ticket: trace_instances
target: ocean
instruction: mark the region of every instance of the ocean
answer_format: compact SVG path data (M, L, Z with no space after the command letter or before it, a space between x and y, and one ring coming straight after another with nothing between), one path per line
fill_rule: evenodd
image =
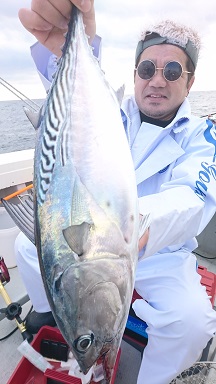
M0 154L5 153L17 151L34 148L35 144L35 131L33 127L27 118L22 107L26 105L22 100L18 100L16 101L0 101L0 131L1 135L0 146ZM216 91L208 91L198 92L194 91L190 93L189 97L193 114L200 116L216 113ZM34 100L38 105L42 104L43 100Z
M0 142L0 154L23 150L27 149L31 149L35 147L35 130L25 114L23 107L27 105L21 100L13 100L11 101L0 101L0 133L1 137ZM42 104L43 100L34 100L39 106Z

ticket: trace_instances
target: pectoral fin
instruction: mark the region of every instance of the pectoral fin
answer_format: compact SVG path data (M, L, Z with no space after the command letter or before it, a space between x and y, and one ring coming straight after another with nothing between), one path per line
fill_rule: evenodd
M83 222L82 224L78 225L73 225L63 230L63 234L69 246L72 250L74 252L79 256L83 255L85 250L85 246L89 235L89 233L91 226L89 223Z
M123 84L116 92L116 96L119 103L119 106L121 106L124 95L125 89L125 85Z

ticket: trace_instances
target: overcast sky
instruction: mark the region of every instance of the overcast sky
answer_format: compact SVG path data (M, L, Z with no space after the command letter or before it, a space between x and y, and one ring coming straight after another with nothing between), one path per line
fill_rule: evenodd
M216 4L215 0L206 0L202 2L195 0L184 0L177 2L173 0L126 0L95 0L97 27L97 33L103 38L102 55L102 66L111 85L117 88L125 82L127 94L133 92L133 82L134 54L137 41L141 31L147 25L156 21L167 18L182 22L197 29L202 39L202 47L194 84L192 90L199 91L216 90ZM45 98L45 92L36 70L30 54L30 45L35 43L36 39L26 31L21 24L17 15L19 8L30 6L31 0L0 0L0 77L10 83L31 99ZM13 95L0 84L0 100L15 99L17 98Z

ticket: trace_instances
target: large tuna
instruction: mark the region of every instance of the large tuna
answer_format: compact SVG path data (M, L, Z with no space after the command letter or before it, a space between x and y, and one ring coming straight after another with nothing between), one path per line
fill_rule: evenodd
M102 71L89 46L85 33L81 14L74 6L62 57L54 80L41 114L36 145L34 170L35 216L35 236L43 280L52 311L58 326L73 352L84 374L101 357L104 362L105 374L105 383L109 383L121 339L124 331L134 285L134 277L138 251L138 242L139 220L136 185L132 160L122 122L119 105L116 95L106 80Z

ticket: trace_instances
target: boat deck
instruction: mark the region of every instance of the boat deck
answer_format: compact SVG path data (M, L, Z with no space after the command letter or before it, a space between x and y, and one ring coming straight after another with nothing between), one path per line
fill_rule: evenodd
M1 366L0 370L1 374L1 384L7 384L8 381L17 365L22 357L16 348L22 343L23 339L19 329L14 334L1 342L0 356ZM135 384L141 360L141 353L123 340L121 347L121 354L120 361L115 382L115 384ZM31 303L28 299L26 292L16 267L9 270L11 281L5 285L7 292L13 302L18 301L22 304L22 310L21 317L23 320L31 307ZM15 320L9 321L6 317L0 321L0 338L2 338L13 330L16 326ZM216 260L205 259L197 255L199 265L206 267L210 271L216 274ZM211 346L210 353L212 356L216 350L216 340L214 340ZM0 297L0 308L5 307L6 306L2 297Z

